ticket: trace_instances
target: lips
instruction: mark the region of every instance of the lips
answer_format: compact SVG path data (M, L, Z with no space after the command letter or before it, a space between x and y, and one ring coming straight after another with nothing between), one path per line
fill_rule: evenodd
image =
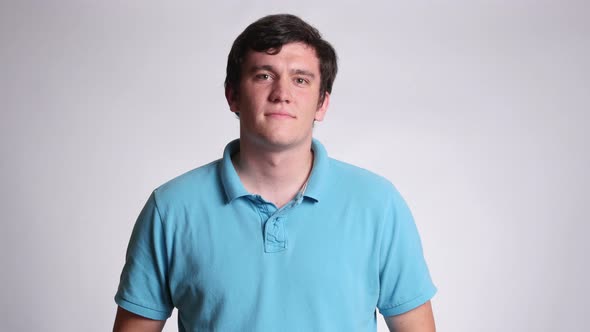
M275 118L294 118L294 116L289 113L285 112L269 112L271 113L266 113L265 116L269 116Z

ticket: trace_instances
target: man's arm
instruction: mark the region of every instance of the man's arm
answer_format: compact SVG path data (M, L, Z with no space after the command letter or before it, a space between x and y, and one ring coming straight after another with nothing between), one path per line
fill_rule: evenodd
M429 301L414 309L399 315L385 317L386 324L391 332L436 332L432 308L430 301Z
M154 320L137 315L126 310L120 307L118 307L113 329L113 332L161 332L165 324L166 320Z

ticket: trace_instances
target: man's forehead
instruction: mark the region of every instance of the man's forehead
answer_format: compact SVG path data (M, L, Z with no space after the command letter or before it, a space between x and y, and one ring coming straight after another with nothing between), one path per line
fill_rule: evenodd
M307 44L300 42L295 42L282 45L280 49L276 48L270 48L264 51L248 50L245 55L242 64L242 69L248 69L251 67L261 66L267 66L276 59L283 58L285 56L292 57L294 61L295 61L301 65L305 65L309 66L311 61L314 65L310 66L315 68L307 68L310 69L319 69L319 60L315 48ZM245 68L245 64L249 68Z

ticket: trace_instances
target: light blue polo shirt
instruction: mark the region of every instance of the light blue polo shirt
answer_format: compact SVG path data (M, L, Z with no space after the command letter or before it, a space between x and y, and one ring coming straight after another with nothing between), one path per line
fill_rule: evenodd
M116 304L127 310L152 319L165 320L177 307L179 331L376 331L376 306L384 316L404 313L428 301L436 292L424 259L419 236L410 211L400 195L389 181L366 170L329 158L324 148L317 140L313 140L314 162L306 190L281 209L258 195L248 193L243 186L231 162L231 155L239 149L239 140L229 143L221 159L186 173L162 185L153 192L139 216L132 233L118 291L115 297Z

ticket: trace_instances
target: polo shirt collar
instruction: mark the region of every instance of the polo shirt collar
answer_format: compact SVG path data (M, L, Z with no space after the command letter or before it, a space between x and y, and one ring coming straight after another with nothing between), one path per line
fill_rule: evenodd
M308 180L306 190L305 188L304 196L312 199L316 201L320 201L321 191L325 186L324 184L329 174L328 167L329 169L329 159L326 151L323 145L317 140L313 138L312 143L312 150L314 153L314 159L312 171Z
M221 162L220 177L226 196L228 204L237 198L251 195L244 187L232 163L231 156L239 151L239 138L228 143L224 150ZM319 201L321 194L321 189L328 173L329 159L326 151L322 144L317 139L312 139L312 150L314 153L314 160L312 170L303 196L314 200Z
M224 150L223 157L221 161L221 181L226 194L228 204L229 203L239 197L250 195L243 185L233 165L231 156L239 150L239 139L236 139L227 144Z

